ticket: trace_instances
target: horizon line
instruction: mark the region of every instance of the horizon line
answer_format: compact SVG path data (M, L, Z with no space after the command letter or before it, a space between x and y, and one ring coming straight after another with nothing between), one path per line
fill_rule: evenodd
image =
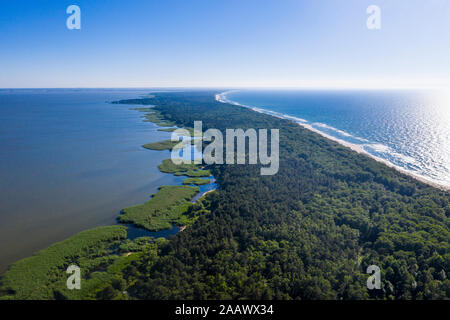
M173 86L96 86L91 86L55 87L0 87L0 90L50 90L54 89L67 90L94 89L202 89L225 90L250 89L269 89L306 90L358 90L356 89L363 90L441 90L443 89L450 90L450 85L428 86L186 86L178 86Z

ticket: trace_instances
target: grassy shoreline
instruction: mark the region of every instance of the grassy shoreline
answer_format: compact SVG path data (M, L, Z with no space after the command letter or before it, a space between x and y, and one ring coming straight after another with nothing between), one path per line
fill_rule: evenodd
M208 179L196 178L188 178L182 181L183 185L198 185L196 186L209 184L212 182Z
M123 270L130 267L134 261L144 254L156 255L159 247L167 240L142 237L132 241L127 239L127 227L120 225L115 225L88 229L39 251L34 255L20 260L10 265L0 277L0 300L12 300L91 299L129 299L124 290L128 286L121 277ZM131 224L152 232L169 229L174 225L181 226L183 231L200 217L189 208L194 205L189 201L200 192L198 187L186 185L201 185L211 181L198 178L212 175L208 170L200 170L198 165L180 166L171 165L166 160L158 166L161 172L179 175L194 176L184 180L189 182L179 186L160 186L157 192L145 203L123 209L117 220L123 224ZM150 108L131 108L144 113L144 121L154 123L159 126L168 128L159 128L158 131L172 132L179 128L170 128L175 124L167 120L157 111ZM67 276L64 269L73 264L80 266L84 280L81 290L68 290L65 283ZM144 148L152 150L172 150L178 142L165 140L143 145ZM193 128L185 128L191 133ZM201 213L208 213L204 209Z
M40 251L35 255L21 260L11 265L8 270L1 279L2 286L2 290L5 295L0 295L0 299L54 299L55 295L66 296L73 296L71 291L69 291L65 285L66 276L65 278L64 270L70 265L75 264L82 268L83 276L90 274L90 270L94 270L105 263L111 263L115 260L114 251L114 247L126 238L126 228L122 226L106 226L83 231L72 237L54 244L47 248Z
M143 228L149 231L158 231L166 229L170 229L172 224L179 225L190 225L192 222L192 218L185 214L191 204L190 201L199 191L198 187L184 186L161 186L156 194L153 195L152 198L143 204L123 209L122 213L119 217L119 222L126 224L132 223L137 227Z
M205 167L195 164L181 164L177 165L173 163L171 159L166 159L157 167L161 172L173 174L177 176L187 176L193 178L209 177L211 174L210 170L202 169Z

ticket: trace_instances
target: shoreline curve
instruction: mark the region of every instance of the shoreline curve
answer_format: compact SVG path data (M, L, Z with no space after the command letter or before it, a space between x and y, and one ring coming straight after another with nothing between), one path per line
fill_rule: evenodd
M306 120L287 115L282 114L260 108L244 105L230 100L226 98L226 94L237 90L229 90L215 95L215 100L221 103L226 103L250 109L256 112L276 117L282 119L294 122L300 126L318 134L325 138L335 142L356 152L367 156L387 166L420 182L441 190L446 192L450 192L450 187L431 180L428 178L413 172L394 164L387 160L372 154L362 148L359 145L348 142L330 135L317 129L306 123Z

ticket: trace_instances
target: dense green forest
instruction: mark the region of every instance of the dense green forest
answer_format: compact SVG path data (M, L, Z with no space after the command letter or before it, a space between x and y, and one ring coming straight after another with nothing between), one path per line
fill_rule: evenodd
M280 170L275 176L261 176L256 165L232 165L210 166L220 186L220 192L214 195L210 205L211 214L201 216L194 225L165 244L157 260L145 257L132 263L138 271L137 281L129 290L134 297L142 299L238 299L242 298L259 299L437 299L450 298L450 236L449 231L450 197L448 193L426 185L393 169L326 139L289 121L258 113L248 109L215 101L213 92L180 92L176 93L157 93L152 97L119 103L151 105L168 121L182 127L192 127L195 120L202 120L204 129L216 128L225 132L225 128L280 128ZM366 268L374 263L382 270L382 290L368 290L366 286ZM135 281L136 276L124 275L128 282ZM191 210L203 210L194 206Z
M293 122L258 113L246 108L217 102L212 91L159 92L145 98L120 101L116 103L145 106L136 110L146 112L145 119L165 126L192 127L195 120L203 120L203 129L254 128L280 129L280 169L274 176L261 176L259 165L213 165L205 167L177 166L164 160L159 170L169 173L194 177L214 175L220 187L219 191L210 193L194 204L185 207L182 215L170 215L164 208L165 199L157 199L127 212L139 219L153 216L155 206L162 206L158 212L169 224L181 218L189 227L168 240L140 238L133 241L126 240L126 228L119 226L93 229L51 247L34 256L14 264L1 280L0 299L40 298L69 299L446 299L450 298L450 236L449 232L450 194L427 185L299 126ZM79 292L64 290L61 271L75 260L85 270L84 289ZM367 290L368 265L378 265L381 269L382 290ZM33 268L36 263L42 267L38 278L21 271ZM185 186L177 186L177 193L191 192Z

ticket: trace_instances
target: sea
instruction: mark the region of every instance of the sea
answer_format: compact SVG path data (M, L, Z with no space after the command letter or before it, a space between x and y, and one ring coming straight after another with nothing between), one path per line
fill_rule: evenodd
M446 90L338 90L274 89L270 90L252 89L226 91L218 96L220 100L249 107L257 111L288 119L304 125L347 145L355 146L359 150L415 176L422 180L449 189L450 185L450 88Z

